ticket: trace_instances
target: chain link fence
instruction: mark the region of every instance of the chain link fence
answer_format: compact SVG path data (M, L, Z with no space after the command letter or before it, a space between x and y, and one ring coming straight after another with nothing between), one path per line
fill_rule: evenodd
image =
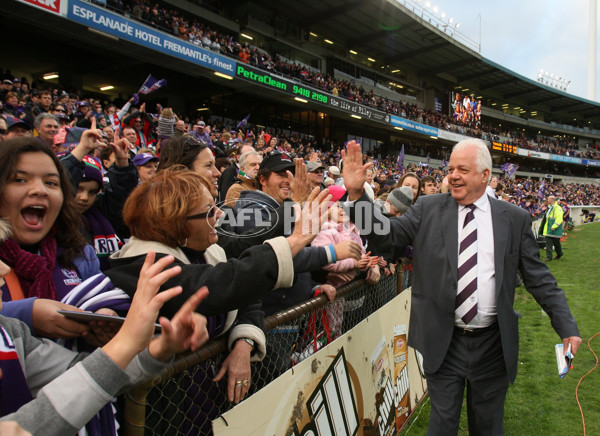
M159 376L147 383L136 387L125 395L124 435L203 435L212 434L211 421L234 406L227 398L227 378L217 383L212 381L227 355L226 339L220 338L209 343L197 352L179 356L173 364ZM320 348L349 330L396 296L402 288L402 273L382 278L375 286L367 285L364 280L356 280L339 288L335 300L330 303L324 294L281 312L265 318L267 345L267 354L263 362L253 362L251 366L252 373L250 390L247 398Z

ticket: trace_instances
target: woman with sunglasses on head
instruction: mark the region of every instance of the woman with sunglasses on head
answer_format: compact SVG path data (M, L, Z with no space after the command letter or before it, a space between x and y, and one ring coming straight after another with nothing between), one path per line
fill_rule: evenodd
M176 167L161 171L153 178L136 188L126 202L123 212L125 222L131 230L132 238L120 251L111 257L112 268L105 273L114 284L131 295L135 290L135 280L143 264L143 259L148 250L156 251L158 257L172 254L182 271L179 276L165 283L163 287L181 286L184 292L163 306L161 314L167 316L177 311L187 296L201 284L209 288L210 294L196 310L208 318L208 329L211 337L227 333L230 352L217 374L211 374L209 366L202 369L217 382L227 374L227 398L236 403L244 398L250 386L250 360L261 360L265 354L265 336L263 332L263 316L258 299L273 288L292 285L294 268L292 258L315 237L316 233L302 234L302 226L298 225L295 232L287 238L279 237L246 250L239 258L226 259L224 251L216 245L218 238L216 227L222 212L214 203L213 185L194 171ZM313 211L308 223L321 219L315 204L304 207L303 216ZM308 199L323 205L328 193L314 191ZM213 417L217 410L206 410L207 405L201 407L204 413ZM218 395L221 391L216 389L213 395Z
M183 134L185 135L175 136L163 144L158 171L161 171L179 165L197 173L205 178L210 184L209 189L214 199L218 197L218 180L221 174L215 165L215 158L213 152L207 144L189 134Z

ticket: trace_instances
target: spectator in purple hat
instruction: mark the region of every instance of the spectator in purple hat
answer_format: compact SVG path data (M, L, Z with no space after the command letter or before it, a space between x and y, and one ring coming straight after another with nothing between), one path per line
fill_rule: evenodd
M193 136L207 144L211 149L215 147L210 137L210 127L206 126L205 121L199 121L194 125L192 133L190 132Z
M81 127L90 127L90 118L93 114L93 113L89 106L88 102L84 100L77 103L77 113L75 114L76 126Z
M159 158L149 151L137 154L133 159L133 163L136 168L137 169L140 183L143 183L151 178L156 174L158 166Z

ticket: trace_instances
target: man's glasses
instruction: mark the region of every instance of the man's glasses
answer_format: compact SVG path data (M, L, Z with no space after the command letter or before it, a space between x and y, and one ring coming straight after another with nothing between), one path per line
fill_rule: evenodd
M218 208L214 205L206 212L200 213L195 215L187 216L186 219L189 220L201 219L208 218L212 218L216 215L217 211Z
M54 110L54 111L59 112L66 113L65 109L61 109L57 108L55 109Z

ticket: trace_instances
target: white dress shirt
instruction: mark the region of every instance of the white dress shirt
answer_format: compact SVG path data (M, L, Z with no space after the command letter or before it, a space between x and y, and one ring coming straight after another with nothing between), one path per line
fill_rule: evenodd
M493 226L490 202L486 192L475 203L474 217L477 225L477 290L476 290L478 301L477 310L477 314L469 324L468 328L481 328L493 324L496 320L495 269ZM460 241L460 237L465 218L469 209L465 206L458 205L458 241ZM455 315L455 325L459 327L467 327L464 323L461 318Z

